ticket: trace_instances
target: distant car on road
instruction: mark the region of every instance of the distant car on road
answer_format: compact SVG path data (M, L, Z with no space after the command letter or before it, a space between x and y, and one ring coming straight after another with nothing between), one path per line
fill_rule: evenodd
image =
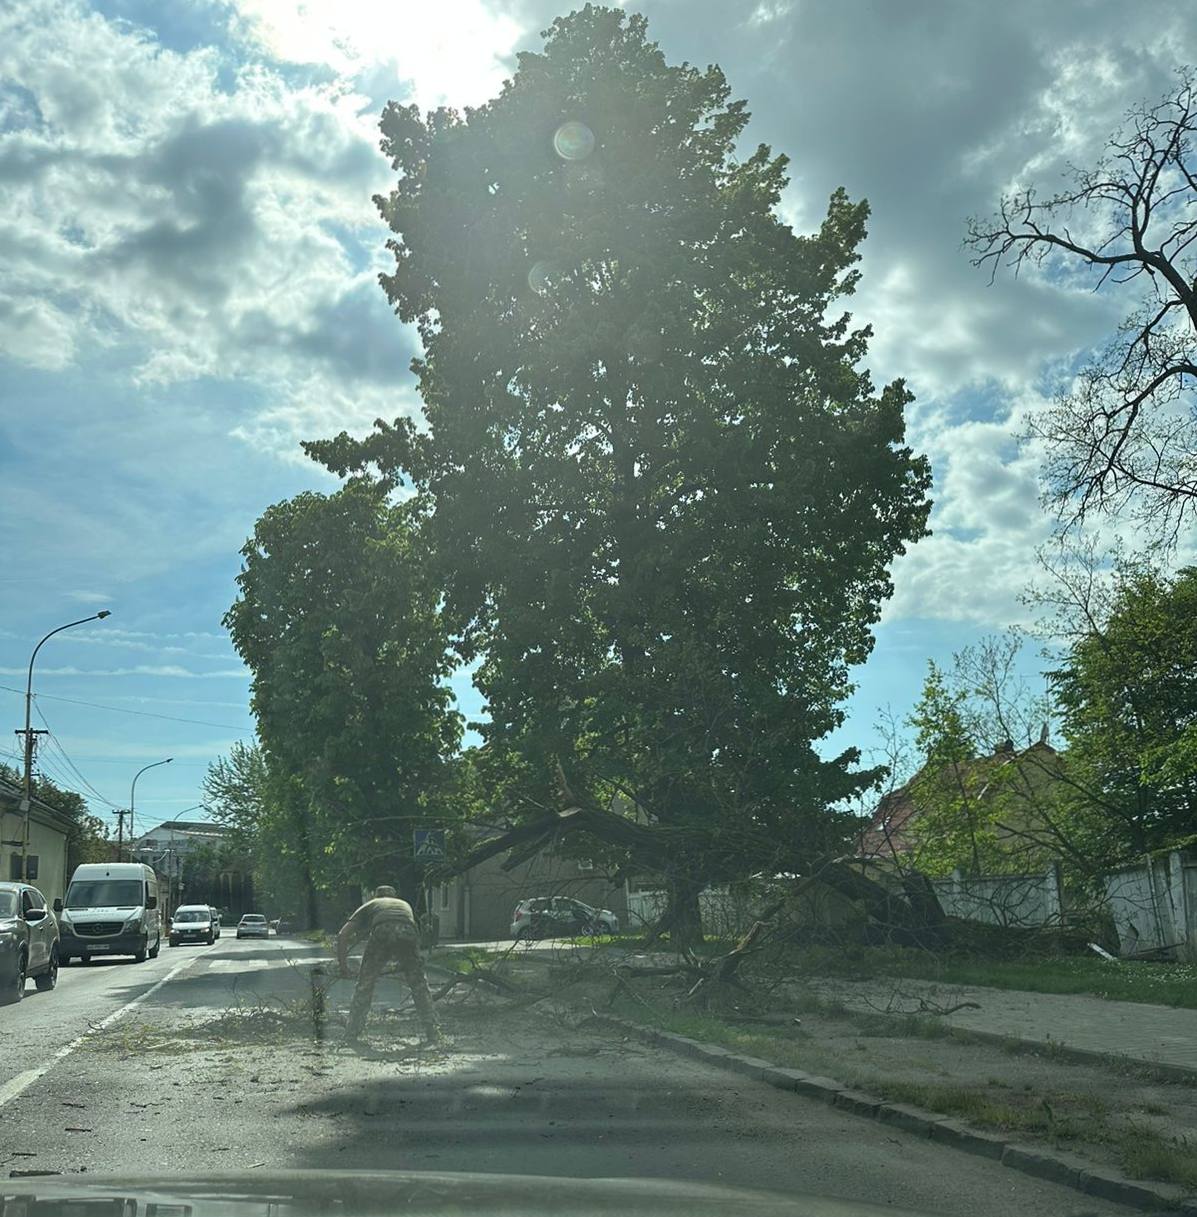
M210 945L215 941L216 933L213 926L212 911L208 906L198 905L177 907L172 917L170 926L169 943L171 947L176 947L183 943L194 942L203 942Z
M264 915L258 914L245 914L241 919L236 930L237 939L249 937L260 937L265 938L269 937L269 925Z
M573 898L557 896L525 899L517 905L513 914L510 932L514 940L551 937L565 937L588 933L611 934L618 932L618 917L609 910L595 908Z
M60 959L59 928L43 894L34 886L17 882L0 882L0 1005L22 1001L28 977L33 977L39 991L53 990L56 986Z

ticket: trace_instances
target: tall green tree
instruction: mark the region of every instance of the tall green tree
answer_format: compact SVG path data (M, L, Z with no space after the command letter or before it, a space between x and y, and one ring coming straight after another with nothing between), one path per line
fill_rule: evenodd
M1122 564L1109 596L1077 607L1080 626L1056 675L1056 691L1071 762L1084 779L1083 805L1095 846L1109 864L1193 838L1197 830L1197 568L1188 567L1171 576L1149 566Z
M451 759L460 745L461 725L447 682L451 667L438 605L439 590L430 578L422 547L417 506L392 503L384 489L357 479L333 495L304 494L268 509L244 548L238 598L224 618L236 649L253 673L252 698L272 799L269 807L292 837L291 849L317 885L327 888L397 879L408 892L416 887L420 871L412 856L412 827L452 813L444 796L452 779Z
M235 742L228 755L211 763L203 781L204 803L216 822L227 830L227 852L240 859L247 859L252 869L254 894L263 906L305 921L311 928L318 924L317 891L311 847L308 805L299 782L271 770L259 745Z
M552 24L543 53L527 53L497 99L464 113L389 104L382 118L383 145L400 179L379 207L394 233L395 270L381 281L399 316L418 325L425 353L416 363L428 428L400 420L360 442L344 436L308 448L333 471L379 469L384 484L407 480L426 498L448 615L489 707L485 747L519 778L515 808L577 802L608 807L615 796L663 837L677 933L694 937L700 886L785 856L793 866L842 838L830 808L874 776L855 771L856 752L822 760L813 746L840 722L848 666L866 658L893 557L925 532L928 464L904 445L904 409L911 397L899 381L877 391L862 366L869 333L836 308L854 289L868 206L836 191L817 233L799 236L778 216L787 158L741 147L749 115L717 69L668 64L638 16L590 5Z

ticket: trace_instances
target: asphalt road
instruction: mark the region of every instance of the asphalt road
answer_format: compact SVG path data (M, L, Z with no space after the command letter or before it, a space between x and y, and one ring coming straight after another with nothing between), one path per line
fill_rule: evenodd
M796 1095L588 1027L549 1005L528 1008L471 994L442 1010L450 1044L443 1050L420 1049L401 986L389 978L380 984L367 1044L357 1051L343 1045L339 1023L351 986L323 980L316 949L287 939L236 941L228 934L214 947L181 947L140 965L115 961L65 969L57 990L0 1010L0 1174L27 1169L113 1175L307 1167L322 1170L404 1169L601 1177L669 1178L843 1198L931 1213L1078 1215L1127 1211Z

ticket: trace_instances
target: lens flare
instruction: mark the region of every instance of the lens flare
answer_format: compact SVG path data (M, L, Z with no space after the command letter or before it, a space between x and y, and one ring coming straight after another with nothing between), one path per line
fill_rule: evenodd
M567 161L581 161L590 156L595 147L595 137L593 131L585 124L575 119L561 125L556 131L553 138L553 146L558 156Z
M548 296L553 289L558 278L558 269L555 264L549 261L536 261L528 272L528 283L532 291L541 296Z

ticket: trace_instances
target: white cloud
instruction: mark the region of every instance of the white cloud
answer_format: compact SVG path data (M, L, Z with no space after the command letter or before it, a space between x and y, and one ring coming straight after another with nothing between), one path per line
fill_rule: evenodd
M31 103L10 115L11 129L0 128L0 180L5 202L0 237L0 352L35 366L60 370L78 355L123 345L143 351L133 384L152 390L204 377L239 378L260 387L264 413L295 408L298 399L339 401L342 425L368 424L388 406L378 391L407 378L414 340L392 315L369 267L383 265L383 228L369 200L387 182L388 168L376 149L374 106L345 83L296 86L280 72L253 62L235 67L214 47L178 53L163 49L145 31L89 13L80 4L35 0L0 17L0 74ZM294 453L297 428L247 425L245 431Z
M409 96L425 108L445 103L457 106L480 103L495 93L507 73L506 61L524 32L524 26L495 3L478 0L440 0L436 5L409 0L393 6L379 6L376 0L234 0L244 33L274 58L296 63L324 65L347 77L386 72L408 85Z
M0 296L0 354L29 363L35 367L52 370L63 368L71 362L74 354L74 339L69 318L47 301L11 299ZM0 281L0 292L6 290Z

